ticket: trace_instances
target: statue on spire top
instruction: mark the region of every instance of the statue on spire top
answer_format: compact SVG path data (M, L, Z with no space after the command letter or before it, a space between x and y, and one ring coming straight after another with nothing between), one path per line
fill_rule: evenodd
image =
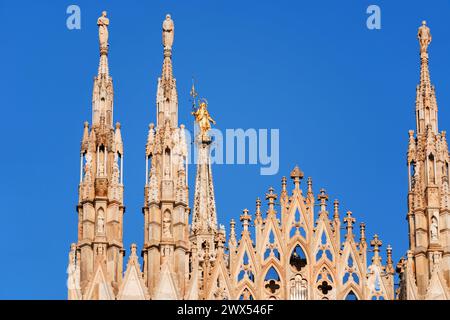
M429 27L427 27L426 22L427 21L423 21L421 27L419 27L417 36L420 44L420 50L421 54L426 53L427 51L428 46L431 42L432 38Z
M101 16L97 19L97 24L99 28L99 38L100 48L103 49L107 49L108 45L108 41L109 33L108 34L109 19L106 17L107 13L106 11L103 11Z
M206 99L202 99L197 109L193 112L192 111L193 116L194 114L195 120L198 124L202 135L203 137L211 128L211 123L216 124L216 123L211 117L207 108L207 103Z
M174 24L172 19L171 18L170 14L167 14L162 26L162 40L164 48L165 49L171 50L172 48L173 43L174 39Z

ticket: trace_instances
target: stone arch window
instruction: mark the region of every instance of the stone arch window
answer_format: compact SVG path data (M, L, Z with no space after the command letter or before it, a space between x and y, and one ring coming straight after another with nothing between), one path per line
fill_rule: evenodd
M442 168L442 179L443 181L447 181L448 183L449 179L449 166L448 162L445 162Z
M83 151L80 155L80 182L81 184L84 180L85 174L86 174L85 169L87 163L86 156L87 152L85 151Z
M306 256L304 252L299 244L297 244L291 253L289 263L293 269L297 272L301 271L307 264L307 260Z
M333 279L330 274L330 273L326 267L323 267L320 272L317 278L316 283L316 287L320 295L324 296L324 297L328 295L333 289Z
M289 290L290 300L308 300L308 289L307 280L303 278L299 273L295 277L290 280L289 285Z
M171 152L169 148L167 147L164 152L164 170L163 175L165 179L169 179L171 176L171 172L172 168L171 163Z
M428 177L428 181L433 184L436 183L435 178L436 173L435 166L435 159L433 154L431 153L430 153L427 159L427 163L428 163L427 167Z
M104 145L102 144L98 147L97 152L97 176L101 177L106 176L107 172L106 173L107 163L107 153Z
M345 300L358 300L358 299L355 293L351 290L347 295L345 298Z
M265 276L264 281L265 286L264 284L265 289L271 293L271 294L275 294L279 292L281 285L280 277L276 269L272 266L268 269L268 270Z
M248 288L245 288L242 292L239 298L239 300L254 300L254 298L251 292Z
M417 181L416 170L416 165L415 161L411 161L408 166L409 174L409 191L411 191L414 187Z

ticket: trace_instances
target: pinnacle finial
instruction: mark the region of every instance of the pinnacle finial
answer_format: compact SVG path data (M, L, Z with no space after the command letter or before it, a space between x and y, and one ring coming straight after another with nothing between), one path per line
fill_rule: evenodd
M382 242L377 234L375 234L370 242L371 247L373 247L374 257L373 255L372 262L376 264L380 264L381 262L381 258L379 255L381 245L382 247Z
M297 189L298 189L300 185L300 180L303 179L304 175L304 174L300 169L298 166L295 166L293 170L292 170L290 175L294 182L296 190Z
M346 216L344 219L345 224L346 222L346 227L347 231L346 238L347 239L353 238L353 224L355 223L356 219L352 217L352 213L351 211L347 211Z
M278 197L276 193L274 193L274 188L272 187L270 187L268 191L268 193L266 193L266 200L268 200L269 210L268 208L268 213L273 213L275 212L274 207L275 205L275 201L277 198Z
M261 210L260 212L261 206L261 201L259 197L256 200L256 215L259 216L261 215Z
M322 188L318 196L318 200L320 201L321 212L325 212L326 210L326 202L327 202L329 197L328 196L324 188Z
M286 192L286 189L287 179L284 175L282 178L282 191L285 192Z
M243 231L248 231L249 222L251 221L251 216L249 214L249 210L244 208L243 213L240 217L240 221L242 222L243 227Z
M335 220L339 220L339 203L338 199L335 199L333 205L334 203L334 213L333 217Z

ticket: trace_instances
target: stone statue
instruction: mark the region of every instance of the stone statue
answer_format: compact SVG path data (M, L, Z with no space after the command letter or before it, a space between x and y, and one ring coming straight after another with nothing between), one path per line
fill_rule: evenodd
M98 233L104 233L105 221L104 217L102 212L100 212L97 220L97 229Z
M172 48L173 43L174 39L174 23L169 14L167 14L162 26L162 35L163 45L165 49L171 50Z
M435 252L431 253L431 256L433 264L433 269L439 267L440 262L441 258L441 253L439 252Z
M108 46L108 40L109 34L108 32L109 20L110 19L106 18L107 12L103 10L101 17L99 17L97 21L97 25L99 26L99 36L100 48L107 48Z
M206 133L211 129L211 125L210 123L216 124L216 123L211 117L207 109L207 103L204 99L199 105L198 109L191 113L195 116L195 120L199 125L202 135Z
M105 174L105 168L102 158L103 160L103 156L101 156L102 160L101 158L99 162L98 176L104 176Z
M163 224L163 238L171 238L172 236L170 229L171 225L171 215L169 211L165 211L162 224Z
M431 240L433 241L437 241L438 239L438 224L437 219L434 215L431 220L430 232L431 236Z
M426 25L426 21L423 21L421 27L419 27L418 34L417 36L420 44L420 52L422 53L426 53L427 51L428 46L431 42L432 38L430 31L430 30Z

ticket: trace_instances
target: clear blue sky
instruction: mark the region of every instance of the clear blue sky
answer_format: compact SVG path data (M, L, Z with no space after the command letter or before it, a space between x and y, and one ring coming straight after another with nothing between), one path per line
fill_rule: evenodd
M243 208L253 209L256 196L262 197L271 184L279 191L281 177L298 164L307 176L313 177L315 191L324 186L332 199L340 198L343 210L352 210L358 222L366 221L368 237L377 232L383 241L383 250L389 242L393 246L395 262L407 251L406 197L407 174L405 157L409 130L415 126L414 111L415 87L419 79L419 58L416 31L422 20L427 19L433 35L430 51L431 76L437 90L440 129L450 129L450 27L448 23L450 4L445 1L322 1L180 1L124 1L60 0L20 1L0 0L0 104L2 115L0 130L2 141L0 200L0 298L66 298L66 269L70 242L76 242L77 230L76 202L79 173L79 150L84 120L90 120L92 85L98 62L97 17L104 8L110 17L110 68L115 88L115 120L121 122L125 148L125 199L124 238L127 251L132 242L142 243L142 213L144 173L144 150L148 123L155 121L155 101L156 81L162 65L161 24L166 13L171 13L176 25L174 52L174 71L178 85L181 122L191 126L189 92L192 74L199 78L199 89L207 98L219 128L280 128L280 173L274 176L259 176L259 166L213 166L219 222L227 225L232 217L237 218ZM377 3L382 9L382 29L371 31L366 28L366 7ZM70 31L66 27L66 7L71 4L79 4L82 13L81 30Z

